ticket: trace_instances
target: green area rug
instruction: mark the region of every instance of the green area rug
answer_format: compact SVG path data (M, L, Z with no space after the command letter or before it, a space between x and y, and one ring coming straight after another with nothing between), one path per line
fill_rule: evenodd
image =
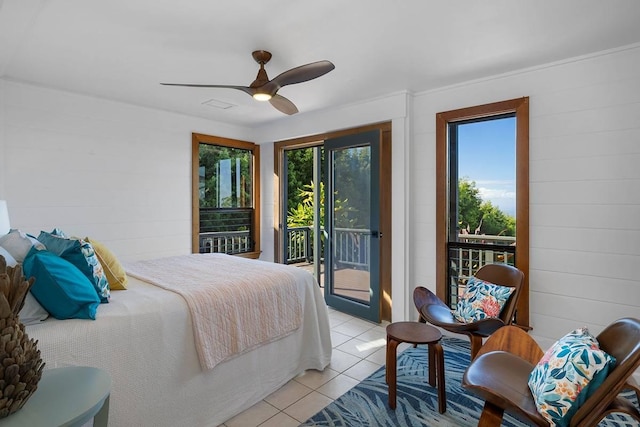
M426 347L410 348L398 355L397 390L397 407L395 411L388 408L388 390L385 381L385 367L381 368L305 422L301 426L309 427L313 426L332 427L348 426L379 427L414 427L423 426L476 427L484 402L463 389L461 385L462 376L470 362L469 342L455 338L444 337L442 341L445 357L445 377L447 404L446 412L442 414L438 413L437 390L427 383L427 354ZM614 414L602 421L601 427L638 427L637 423L622 415ZM508 427L527 426L506 414L502 425ZM626 396L637 405L635 394L630 393Z

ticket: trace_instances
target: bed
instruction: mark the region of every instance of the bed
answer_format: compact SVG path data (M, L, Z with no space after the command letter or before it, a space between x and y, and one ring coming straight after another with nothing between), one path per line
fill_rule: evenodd
M330 331L326 305L316 281L307 271L295 267L219 254L207 254L207 260L211 265L211 274L229 276L229 271L245 272L242 281L250 280L246 273L249 267L256 270L258 277L275 268L295 278L295 295L300 307L300 323L298 327L258 344L249 342L237 353L207 361L194 328L193 308L188 303L188 298L166 288L167 284L151 276L159 264L171 266L177 257L153 260L156 264L125 263L129 279L127 290L112 292L110 302L99 306L96 320L57 320L53 318L26 328L29 337L36 338L47 368L80 365L102 368L110 373L112 381L109 420L112 426L150 425L154 426L217 426L261 400L307 369L323 370L331 360ZM234 311L259 310L260 317L271 316L278 320L278 310L266 310L251 303ZM185 282L185 274L176 269L175 277ZM255 325L244 325L245 329L252 330ZM197 254L184 257L204 257Z

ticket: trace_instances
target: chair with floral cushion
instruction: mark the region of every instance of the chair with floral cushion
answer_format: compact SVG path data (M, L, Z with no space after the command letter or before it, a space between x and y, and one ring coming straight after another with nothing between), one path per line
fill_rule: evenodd
M640 366L640 319L624 318L615 321L594 338L585 328L576 329L563 337L544 353L532 337L519 328L510 326L501 329L490 337L465 372L462 382L464 388L485 400L478 427L496 427L501 425L504 411L529 424L546 427L552 425L578 427L596 426L603 418L612 413L624 413L640 424L640 411L619 392L629 387L628 381Z
M483 265L468 281L465 292L459 299L455 311L429 290L420 286L414 290L414 301L420 314L420 320L454 333L464 334L470 337L471 344L471 359L473 359L482 346L483 339L488 337L501 327L512 324L518 300L524 280L524 274L517 268L501 263Z

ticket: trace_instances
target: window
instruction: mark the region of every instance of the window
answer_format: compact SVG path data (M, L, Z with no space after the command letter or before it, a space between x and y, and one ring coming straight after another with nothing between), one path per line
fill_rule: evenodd
M259 203L259 145L248 142L193 133L192 139L192 250L195 254L212 252L234 254L257 258L260 252L259 239L260 232Z
M503 262L516 266L525 273L525 282L516 313L516 324L528 328L529 320L528 269L529 245L528 194L528 97L440 113L436 117L437 196L436 205L437 215L436 229L437 260L437 295L453 307L464 288L468 277L474 274L484 263ZM493 191L493 198L489 189L502 190L501 195L512 196L501 199ZM492 183L482 182L488 178L492 178Z

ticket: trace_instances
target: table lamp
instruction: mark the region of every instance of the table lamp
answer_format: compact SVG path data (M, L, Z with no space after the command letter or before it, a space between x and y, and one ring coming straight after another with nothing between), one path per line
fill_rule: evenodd
M0 236L4 235L8 233L10 229L10 224L7 203L5 200L0 200Z

